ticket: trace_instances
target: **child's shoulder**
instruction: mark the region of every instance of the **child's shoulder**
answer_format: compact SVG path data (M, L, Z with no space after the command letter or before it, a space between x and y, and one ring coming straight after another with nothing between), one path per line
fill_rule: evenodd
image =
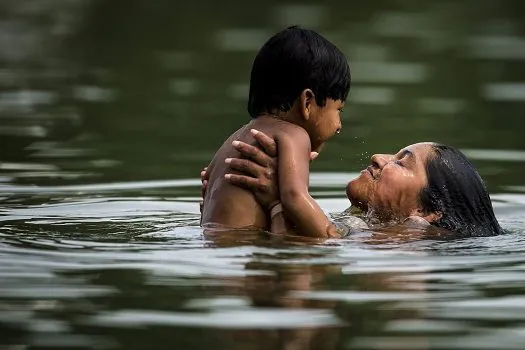
M288 138L309 139L309 136L306 130L302 127L298 125L285 121L277 119L273 119L271 127L273 129L273 133L274 137L283 138Z

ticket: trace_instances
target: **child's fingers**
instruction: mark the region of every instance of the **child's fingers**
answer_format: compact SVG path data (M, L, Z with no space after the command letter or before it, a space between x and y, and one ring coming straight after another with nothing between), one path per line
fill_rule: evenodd
M256 147L241 141L233 141L232 146L238 151L246 158L251 159L258 164L264 167L273 165L273 158L261 150Z
M236 170L241 172L252 176L257 177L265 171L265 168L259 165L248 159L231 158L227 158L225 163L229 164L229 169Z
M312 161L316 159L319 155L319 153L317 152L311 152L310 155L310 160Z
M258 143L262 146L268 156L275 157L277 156L277 149L275 140L264 133L255 129L251 129L250 131Z

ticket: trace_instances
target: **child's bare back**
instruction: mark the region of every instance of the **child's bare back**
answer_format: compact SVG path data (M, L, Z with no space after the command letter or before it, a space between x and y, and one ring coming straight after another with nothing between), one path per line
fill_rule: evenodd
M268 229L270 224L269 214L266 209L261 207L256 200L252 192L231 184L225 180L224 175L233 172L225 162L226 158L239 158L240 154L232 145L234 139L255 145L253 137L250 133L250 129L256 129L275 139L279 139L279 134L288 133L290 129L302 129L298 126L272 117L260 117L253 120L233 133L223 144L216 153L207 170L209 177L209 186L206 192L202 214L202 225L210 226L215 225L233 228L243 228ZM309 154L309 148L304 148L305 154Z

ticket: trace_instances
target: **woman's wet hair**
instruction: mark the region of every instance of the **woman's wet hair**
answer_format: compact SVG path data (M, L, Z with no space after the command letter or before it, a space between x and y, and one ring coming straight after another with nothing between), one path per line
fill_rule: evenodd
M428 213L440 213L441 217L431 224L454 232L460 236L487 236L501 234L502 230L494 214L489 194L484 183L476 169L463 153L453 147L434 143L432 146L434 154L429 156L426 166L426 171L428 182L427 186L420 192L420 200L424 211Z
M264 113L274 113L280 111L288 111L304 89L312 89L318 105L324 106L327 98L345 101L349 92L351 79L349 66L346 57L336 46L316 32L292 26L274 35L262 47L254 60L251 73L248 109L250 115L253 119Z

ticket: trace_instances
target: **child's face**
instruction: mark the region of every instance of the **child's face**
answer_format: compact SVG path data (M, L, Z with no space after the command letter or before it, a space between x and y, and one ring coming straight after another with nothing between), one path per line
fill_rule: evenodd
M340 100L334 100L327 97L325 106L318 106L315 102L310 117L310 135L312 143L312 149L317 149L326 141L340 131L342 126L341 123L340 114L344 106L344 102Z

